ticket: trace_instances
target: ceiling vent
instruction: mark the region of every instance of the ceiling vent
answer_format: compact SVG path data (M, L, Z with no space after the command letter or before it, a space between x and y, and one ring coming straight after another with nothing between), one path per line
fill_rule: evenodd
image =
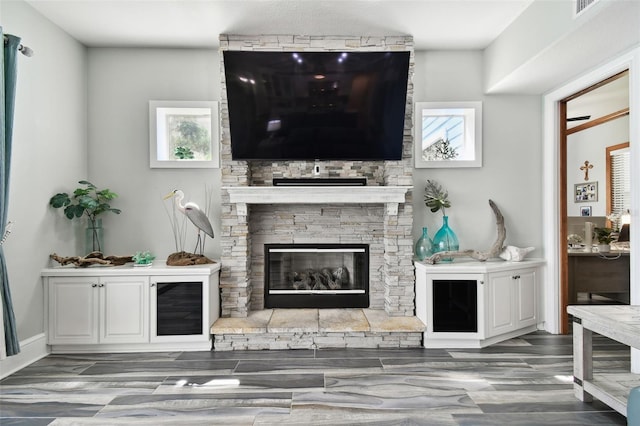
M583 13L590 7L599 1L600 0L575 0L575 11L574 18L576 18L582 14Z

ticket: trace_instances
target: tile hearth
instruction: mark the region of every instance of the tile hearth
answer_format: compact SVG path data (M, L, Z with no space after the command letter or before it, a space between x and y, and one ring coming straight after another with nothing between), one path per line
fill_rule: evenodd
M270 349L348 348L370 348L417 347L421 346L422 333L426 326L416 317L391 317L384 310L368 309L267 309L252 312L246 317L229 317L219 318L210 329L214 337L214 350Z

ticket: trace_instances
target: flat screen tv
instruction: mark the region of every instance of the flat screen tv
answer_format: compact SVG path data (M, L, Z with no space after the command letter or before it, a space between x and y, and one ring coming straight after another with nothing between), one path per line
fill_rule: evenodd
M287 52L223 51L229 114L232 159L240 160L401 160L402 152L409 62L409 52Z

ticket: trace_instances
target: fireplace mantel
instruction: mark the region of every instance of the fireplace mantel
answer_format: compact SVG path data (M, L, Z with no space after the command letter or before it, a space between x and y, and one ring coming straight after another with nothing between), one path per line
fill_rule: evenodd
M413 186L297 186L293 187L283 186L229 186L221 188L229 193L230 202L236 204L238 216L247 216L247 204L385 204L388 215L397 215L398 209L398 204L405 202L405 195Z

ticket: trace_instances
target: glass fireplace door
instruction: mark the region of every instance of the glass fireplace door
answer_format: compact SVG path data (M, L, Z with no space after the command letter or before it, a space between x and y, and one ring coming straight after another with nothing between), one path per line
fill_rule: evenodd
M266 244L265 249L265 308L285 307L292 308L368 307L369 267L369 245L357 244Z

